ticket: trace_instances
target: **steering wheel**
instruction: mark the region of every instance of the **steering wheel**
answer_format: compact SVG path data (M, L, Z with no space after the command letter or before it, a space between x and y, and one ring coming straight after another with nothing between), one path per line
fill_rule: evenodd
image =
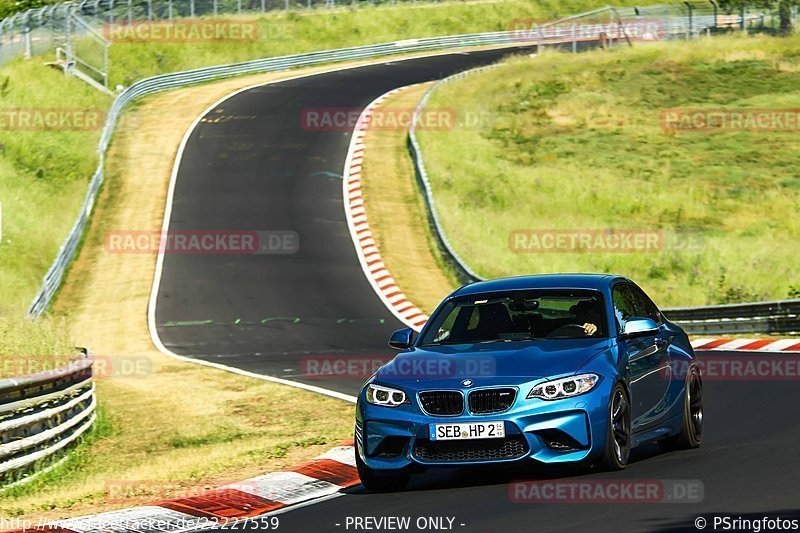
M574 324L567 324L559 327L549 333L545 338L565 338L586 337L586 333L582 325Z

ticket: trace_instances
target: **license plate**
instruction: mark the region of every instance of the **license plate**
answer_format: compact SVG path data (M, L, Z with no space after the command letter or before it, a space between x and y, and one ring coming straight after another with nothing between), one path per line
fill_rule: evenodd
M505 437L505 433L504 422L501 421L497 422L485 422L463 423L441 424L430 424L430 440L461 440L491 438L501 438Z

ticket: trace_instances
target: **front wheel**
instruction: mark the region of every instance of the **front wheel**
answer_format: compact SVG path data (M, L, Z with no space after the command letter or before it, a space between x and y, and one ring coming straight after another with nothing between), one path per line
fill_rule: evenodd
M383 471L369 468L362 460L357 448L355 454L356 465L362 485L368 490L374 492L391 492L403 490L410 481L410 473L406 470L391 470Z
M610 398L608 412L608 428L604 452L598 463L600 470L621 470L625 468L629 458L631 441L631 417L630 402L627 394L622 384L618 384L613 388Z

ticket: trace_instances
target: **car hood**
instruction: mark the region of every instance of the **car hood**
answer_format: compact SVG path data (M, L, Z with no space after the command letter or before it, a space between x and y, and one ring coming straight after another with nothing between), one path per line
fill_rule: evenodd
M391 361L379 369L375 376L377 383L415 385L420 387L439 386L459 386L464 379L472 380L474 386L523 383L541 378L573 374L593 358L609 349L611 345L611 339L560 339L556 340L542 340L432 346L416 348L400 353Z

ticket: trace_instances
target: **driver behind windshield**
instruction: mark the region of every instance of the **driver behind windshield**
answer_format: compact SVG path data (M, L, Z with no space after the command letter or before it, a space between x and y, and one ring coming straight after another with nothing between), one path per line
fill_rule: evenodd
M596 334L598 330L599 317L597 313L597 303L591 300L583 300L569 308L570 312L574 315L576 323L582 327L587 337L588 336L592 336Z
M431 326L422 340L422 344L451 344L548 339L574 339L592 337L604 337L602 298L593 290L567 290L559 289L542 291L512 291L463 297L448 302L431 320Z

